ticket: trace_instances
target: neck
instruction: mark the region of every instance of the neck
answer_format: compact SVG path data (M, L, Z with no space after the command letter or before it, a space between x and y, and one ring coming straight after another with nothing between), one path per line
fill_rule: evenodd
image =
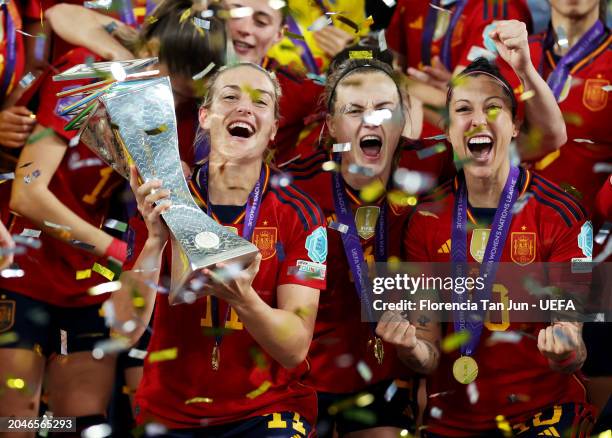
M467 172L465 173L465 177L468 194L468 199L471 206L475 208L497 208L504 187L509 174L510 165L507 161L497 174L489 177L476 177Z
M373 176L367 176L360 174L356 173L352 173L348 171L349 165L344 159L341 164L341 172L344 182L354 190L360 190L365 187L377 180L381 181L385 188L389 179L391 170L389 166L383 170L380 174Z
M583 16L575 17L562 15L556 10L552 9L551 14L551 20L553 29L557 29L560 25L565 31L568 39L568 49L564 51L555 44L555 52L561 54L565 53L578 42L583 35L595 24L599 17L599 8L594 8Z
M220 156L211 150L209 157L208 196L211 203L218 205L244 205L247 201L249 195L256 184L261 172L262 160L254 160L235 162L226 159Z

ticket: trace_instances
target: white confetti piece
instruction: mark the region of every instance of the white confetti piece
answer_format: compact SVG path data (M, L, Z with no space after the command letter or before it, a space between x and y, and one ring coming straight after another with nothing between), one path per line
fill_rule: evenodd
M249 7L240 7L236 8L233 8L229 10L229 14L231 18L243 18L251 16L254 12L253 8Z
M329 160L331 161L327 161L322 164L322 169L327 172L333 172L338 171L339 167L339 166L335 161Z
M470 404L475 404L478 402L479 396L479 392L475 383L473 382L467 385L467 393L469 398Z
M612 222L605 222L602 226L597 233L597 234L594 239L597 244L602 245L610 234L612 227Z
M19 245L23 245L29 247L33 249L39 249L42 245L41 241L38 238L34 237L28 237L20 235L12 235L12 237L15 243Z
M24 228L22 232L21 231L20 236L27 237L31 237L36 238L40 237L41 233L41 231L39 230Z
M393 180L397 188L409 194L416 194L426 192L433 188L437 180L431 175L427 173L413 171L403 168L398 168L393 175Z
M104 224L104 227L116 230L122 232L128 231L127 230L128 225L124 222L114 219L107 219Z
M341 152L347 152L351 150L351 143L349 142L345 142L347 143L339 143L333 144L333 151L334 153Z
M337 222L334 221L329 224L329 228L336 230L343 234L347 232L349 228L346 224L344 224Z
M22 269L17 268L13 269L9 268L7 268L0 271L0 276L3 278L19 278L23 277L25 273Z
M379 49L382 52L386 51L388 47L387 44L385 36L385 31L383 28L382 30L378 32L378 36L377 37Z
M596 173L612 173L612 164L601 162L597 163L593 166L593 172Z
M390 402L396 393L398 388L395 382L396 381L393 381L386 390L384 396L384 398L386 402Z
M9 173L4 173L0 174L0 181L8 180L12 180L16 177L15 176L14 172L7 172Z
M494 331L489 338L491 342L517 343L522 339L522 335L515 331L503 331L505 332L498 331Z
M444 134L438 134L440 135L436 135L424 138L424 140L444 140L448 137Z
M444 143L438 143L434 145L417 151L417 157L422 160L430 157L439 153L445 152L446 151L446 147Z
M279 174L274 174L270 180L270 184L274 187L286 187L288 186L292 183L293 179L291 175L287 173L283 173Z
M348 172L352 174L356 174L363 175L367 177L371 177L375 175L375 174L374 170L370 168L365 166L361 166L354 163L351 163L348 168Z
M198 17L193 17L193 23L200 28L207 30L211 29L210 28L210 21L202 19Z
M307 29L312 32L315 32L320 30L332 24L332 20L330 16L323 15L313 22Z
M35 79L35 76L30 72L29 72L24 76L23 76L19 82L19 86L23 88L27 88Z
M370 382L372 378L372 372L368 366L364 361L360 360L357 364L357 370L360 375L365 382Z
M583 139L580 138L572 140L577 143L583 143L594 144L594 142L593 141L588 139Z
M269 6L273 9L278 10L283 8L286 6L286 2L283 0L269 0L268 3Z
M62 355L66 355L68 354L67 349L67 333L64 329L60 329L60 354Z
M451 11L436 5L432 3L429 3L429 6L434 9L438 10L442 12L449 13L450 15Z
M81 436L83 438L104 438L112 436L112 429L109 424L103 423L105 424L100 424L88 427L82 431Z
M388 109L380 109L382 110L377 110L365 113L363 119L365 123L370 125L379 126L384 123L384 121L392 118L392 112Z
M606 85L601 87L603 91L608 92L612 91L612 85Z
M434 406L434 407L431 408L430 413L431 417L436 419L440 419L442 416L443 411L439 408Z
M121 281L111 281L113 282L108 282L97 285L88 289L88 294L94 296L117 291L121 289Z
M395 0L383 0L384 4L389 8L391 8L395 6L396 4Z
M478 46L471 46L466 58L470 61L473 61L478 58L484 58L490 61L494 61L498 55L482 47Z
M569 42L566 31L565 30L562 26L557 26L556 30L557 40L557 45L561 48L565 50L569 47Z
M143 360L146 358L147 352L146 350L142 350L134 348L131 348L128 353L128 356L132 358Z
M116 80L120 82L125 80L127 76L127 74L123 66L118 62L113 62L110 66L110 70L112 75Z
M513 204L512 213L516 214L520 213L527 204L529 200L533 195L530 193L526 192L525 194L518 198L514 205Z

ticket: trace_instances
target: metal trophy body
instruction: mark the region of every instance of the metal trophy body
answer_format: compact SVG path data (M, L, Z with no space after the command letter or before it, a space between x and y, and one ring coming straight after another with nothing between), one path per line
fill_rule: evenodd
M79 132L81 140L106 162L125 178L129 179L129 164L134 163L144 180L156 178L163 181L163 187L170 190L171 208L162 215L171 232L172 256L170 304L193 302L194 296L200 296L197 290L189 290L189 282L198 276L199 270L219 262L249 264L258 251L256 246L216 222L199 208L191 195L184 177L179 156L178 139L173 99L169 77L116 83L96 98L97 106L91 109Z

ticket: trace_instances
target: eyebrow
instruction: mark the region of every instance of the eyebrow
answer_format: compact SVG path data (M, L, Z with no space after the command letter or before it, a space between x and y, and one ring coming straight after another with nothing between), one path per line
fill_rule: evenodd
M227 88L229 88L236 91L242 91L242 89L239 85L229 84L231 85L227 85L223 86L221 90L223 90ZM271 99L274 99L274 94L266 90L260 89L253 89L256 91L260 93L268 95Z
M504 96L490 96L485 99L485 102L492 99L501 99L502 101L506 99ZM455 103L464 102L471 103L471 101L467 99L459 99L455 101Z
M379 102L374 104L375 107L378 107L384 105L392 105L397 104L397 102L389 101L382 101L384 102ZM349 107L347 106L352 106L360 108L364 108L364 106L360 104L356 103L348 103L344 106Z

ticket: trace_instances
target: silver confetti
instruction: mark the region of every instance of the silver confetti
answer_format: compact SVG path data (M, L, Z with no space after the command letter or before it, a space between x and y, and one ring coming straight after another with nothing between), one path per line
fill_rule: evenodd
M206 68L192 77L193 80L199 80L206 76L215 66L216 64L213 62L211 62Z
M147 354L147 350L140 350L135 348L131 348L128 353L129 357L137 359L144 360Z
M198 17L193 17L193 23L200 28L207 30L211 29L210 28L210 21L202 19Z
M386 390L384 396L384 398L386 402L390 402L396 393L398 388L394 381L393 381Z
M469 398L470 404L475 404L478 402L479 396L479 392L478 390L475 382L471 382L467 387L467 393Z
M593 172L596 173L612 173L612 164L601 162L597 163L593 166Z
M362 360L360 360L357 364L357 370L360 375L365 382L370 382L372 378L372 372L367 364Z
M341 233L345 234L348 231L349 227L345 224L344 224L334 221L329 224L329 228L333 229L340 232Z
M599 230L597 234L594 239L597 244L602 245L610 234L612 227L612 222L605 222Z
M320 30L332 24L332 20L330 16L323 15L313 22L307 29L311 32L315 32Z
M24 276L24 272L22 269L16 268L7 268L0 271L0 276L3 278L20 278Z
M348 172L352 174L358 174L363 175L367 177L371 177L375 175L374 170L368 167L358 165L354 163L351 163L348 168Z
M577 138L577 139L572 140L577 143L583 143L594 144L594 142L592 140L586 139Z
M35 80L35 76L30 72L27 73L27 74L23 76L19 82L19 86L22 88L26 88Z
M430 174L422 172L413 171L403 168L398 168L393 175L393 180L397 188L409 194L416 194L426 192L433 188L437 180Z
M569 47L569 43L568 39L567 34L562 26L558 26L556 29L557 40L557 44L561 49L565 50Z
M40 237L41 233L41 231L39 230L24 228L22 232L21 231L20 236L27 237L31 237L36 238Z
M377 110L365 113L363 119L364 123L375 126L379 126L384 123L384 121L392 118L392 112L388 109L380 109L382 110Z
M336 153L347 152L351 150L351 146L352 146L350 142L345 142L347 143L339 143L333 144L333 152Z

